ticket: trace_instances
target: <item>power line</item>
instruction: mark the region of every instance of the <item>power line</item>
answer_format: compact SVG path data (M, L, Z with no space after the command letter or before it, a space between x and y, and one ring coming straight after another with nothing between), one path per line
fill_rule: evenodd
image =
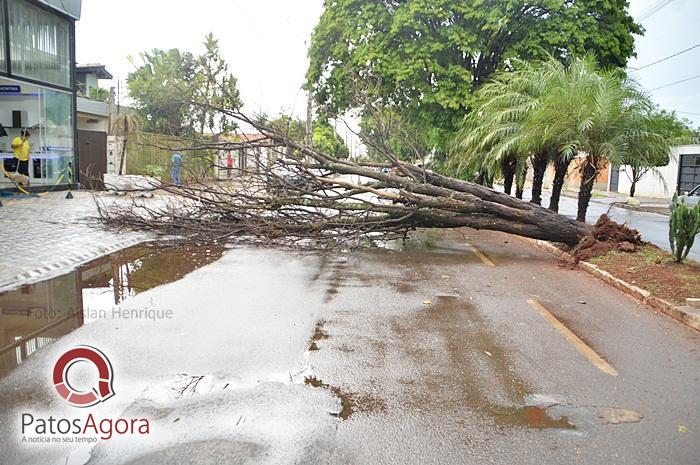
M640 17L645 15L655 8L659 7L665 0L659 0L658 2L652 5L646 9L641 12L640 13L639 15Z
M679 84L688 81L695 79L700 78L700 74L693 76L677 81L649 90L651 92L665 88Z
M678 113L693 115L700 116L700 113L692 112L688 112L686 111L674 110Z
M646 20L655 14L660 11L668 5L675 0L662 0L651 7L641 14L638 19L640 22Z
M636 68L630 68L638 71L649 67L665 61L680 55L696 48L700 47L700 43L698 43L688 48L658 60L643 66Z

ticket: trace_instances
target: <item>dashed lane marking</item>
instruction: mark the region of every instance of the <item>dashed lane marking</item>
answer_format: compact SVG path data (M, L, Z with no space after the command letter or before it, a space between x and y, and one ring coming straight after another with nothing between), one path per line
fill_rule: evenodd
M561 322L538 301L530 298L527 303L536 311L552 326L556 329L583 355L596 367L605 373L611 376L618 376L618 372L606 361L597 353Z
M495 263L479 250L474 246L469 243L466 243L466 246L476 255L480 258L483 263L489 266L494 267L496 266Z

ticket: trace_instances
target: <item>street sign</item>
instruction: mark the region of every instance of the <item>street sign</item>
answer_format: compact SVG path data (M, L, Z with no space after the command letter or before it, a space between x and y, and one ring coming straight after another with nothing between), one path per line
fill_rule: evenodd
M20 93L21 89L19 85L0 85L0 93Z

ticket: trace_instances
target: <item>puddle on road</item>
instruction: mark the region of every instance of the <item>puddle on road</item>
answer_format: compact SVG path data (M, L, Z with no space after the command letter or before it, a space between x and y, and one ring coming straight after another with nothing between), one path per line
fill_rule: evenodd
M521 427L537 429L577 429L567 416L553 417L547 407L522 405L535 391L528 381L520 376L518 367L507 344L500 340L497 330L490 327L487 320L468 299L458 296L440 295L431 305L420 308L414 318L397 318L392 321L391 330L400 340L418 340L432 335L444 341L444 353L431 346L410 345L402 348L406 357L417 366L424 367L423 371L406 385L407 398L403 402L403 406L419 409L446 408L450 411L457 411L465 407L499 427Z
M316 325L313 333L309 343L309 349L307 350L314 351L318 351L319 349L318 345L318 341L328 339L329 335L323 328L326 322L325 320L319 320Z
M37 350L96 318L100 311L108 312L127 298L158 286L177 281L189 273L220 258L225 250L223 246L208 244L180 246L146 245L132 247L92 261L62 276L18 288L0 294L0 378L4 377Z
M386 407L383 401L371 397L366 395L359 395L347 392L336 386L332 386L325 383L320 379L314 376L309 376L304 378L304 383L309 386L328 390L336 396L340 400L341 406L341 411L336 413L331 414L343 420L348 420L353 413L360 412L384 411Z
M536 406L527 406L523 407L494 407L488 410L498 426L516 426L539 429L576 429L576 426L570 423L567 416L562 416L558 418L553 418L545 408Z

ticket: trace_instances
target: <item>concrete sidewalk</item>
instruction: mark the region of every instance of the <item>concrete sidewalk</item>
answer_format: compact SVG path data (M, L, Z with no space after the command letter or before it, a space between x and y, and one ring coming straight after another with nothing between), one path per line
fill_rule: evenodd
M22 285L33 283L65 273L77 266L106 254L131 246L149 239L148 235L132 232L119 232L104 230L97 217L97 209L92 192L74 192L74 199L65 199L66 192L55 192L37 197L3 199L3 205L0 209L0 234L3 238L3 252L0 258L0 292ZM105 195L100 198L108 202L115 201L116 197Z

